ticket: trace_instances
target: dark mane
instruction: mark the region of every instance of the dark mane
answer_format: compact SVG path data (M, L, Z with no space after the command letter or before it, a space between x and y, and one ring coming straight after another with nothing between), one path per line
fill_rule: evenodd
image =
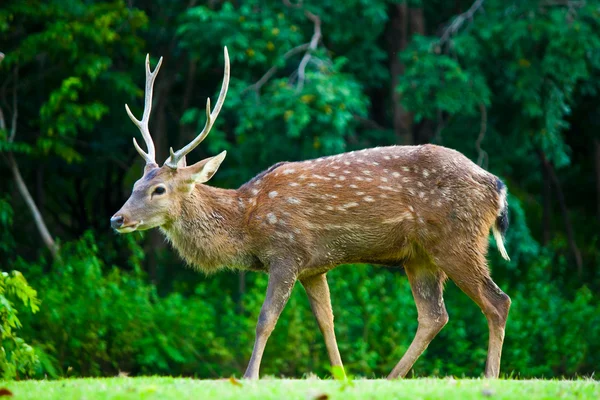
M278 162L267 169L263 171L241 186L240 189L242 189L250 186L257 181L263 179L265 175L269 174L271 172L277 168L287 163L288 162Z

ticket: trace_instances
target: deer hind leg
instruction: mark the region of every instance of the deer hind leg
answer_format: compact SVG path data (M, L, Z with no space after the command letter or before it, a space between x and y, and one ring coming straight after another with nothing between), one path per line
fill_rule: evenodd
M405 264L406 273L408 277L418 313L418 326L416 334L409 348L401 359L389 375L387 379L393 379L405 376L419 357L425 350L433 339L445 325L448 321L448 315L444 304L443 295L443 287L446 276L443 271L430 263L424 262L419 264L412 262Z
M485 373L485 378L498 378L500 370L500 363L506 323L511 302L510 297L503 292L494 282L491 278L484 254L467 257L469 260L456 257L439 257L442 262L438 263L452 281L480 307L487 320L489 331L489 342Z
M334 329L334 318L332 310L330 295L329 289L325 274L321 274L310 278L301 279L301 282L308 296L311 307L324 338L326 346L332 367L337 367L341 369L342 375L345 376L341 358L337 344Z

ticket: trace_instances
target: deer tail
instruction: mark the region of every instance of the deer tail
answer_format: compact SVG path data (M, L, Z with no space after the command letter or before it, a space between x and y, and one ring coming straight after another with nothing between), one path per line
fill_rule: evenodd
M505 260L510 261L508 254L504 245L503 238L509 226L508 204L507 199L507 189L505 184L500 179L496 178L496 189L499 194L499 207L496 220L494 225L492 228L492 232L497 245L497 247L502 256Z

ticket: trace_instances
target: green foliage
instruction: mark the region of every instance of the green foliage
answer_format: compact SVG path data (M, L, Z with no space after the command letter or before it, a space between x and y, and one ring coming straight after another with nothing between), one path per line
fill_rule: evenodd
M402 92L404 105L418 117L433 117L439 112L468 115L478 112L478 105L491 106L491 92L495 98L491 112L501 116L509 110L516 113L510 124L500 128L500 135L518 134L521 141L528 141L544 152L558 168L570 164L569 152L562 135L568 127L574 94L584 82L589 82L600 67L598 52L600 38L597 27L599 22L596 7L589 3L576 8L543 6L534 1L516 2L486 1L486 14L477 15L471 26L450 39L449 43L440 43L438 38L416 38L401 57L406 66L406 73L401 77L398 89Z
M207 303L199 296L195 302L185 302L181 295L175 294L163 299L158 297L154 287L144 282L143 276L139 271L130 273L124 272L117 268L105 266L98 254L99 250L91 233L86 233L80 241L63 245L62 250L63 264L54 266L52 274L45 274L42 266L32 269L31 273L39 283L40 297L44 306L36 316L26 321L28 335L47 362L39 373L47 373L53 376L65 376L72 368L72 375L99 376L108 372L133 371L140 373L160 373L193 372L206 376L216 369L215 356L224 352L216 336L214 305Z
M99 250L90 232L79 241L63 245L63 265L54 265L52 274L47 274L42 264L35 268L29 265L31 278L36 280L43 306L38 314L23 316L23 333L33 344L42 361L36 373L41 376L97 376L125 371L135 374L168 374L213 377L241 374L250 355L254 338L254 329L266 288L267 276L254 274L247 282L249 289L240 304L231 290L223 290L223 283L232 278L229 274L208 278L186 297L176 292L163 297L157 295L155 287L147 283L137 268L131 272L104 264L98 254ZM565 297L549 280L547 256L538 254L537 266L511 286L500 283L513 298L502 368L508 374L515 373L523 377L589 374L600 361L600 349L597 343L580 340L582 336L600 334L600 305L587 288L580 289L573 298ZM339 268L329 273L339 346L347 371L352 375L378 377L386 375L407 349L417 328L416 311L408 282L400 270L351 265ZM480 376L485 362L487 329L485 320L478 307L452 284L446 291L446 302L451 321L415 366L414 374L418 376L440 375ZM310 371L326 377L331 374L325 346L303 291L298 284L271 338L264 356L262 372L267 375L299 376Z
M11 44L2 50L7 56L0 65L0 71L14 71L13 76L26 90L37 83L33 72L40 71L47 86L42 88L44 99L39 107L39 115L33 120L22 122L15 143L7 143L7 135L0 135L0 151L10 151L28 153L34 150L46 154L53 154L68 162L83 161L73 142L83 132L91 130L110 109L95 94L100 87L115 78L110 70L114 57L126 50L135 52L140 45L140 39L131 35L147 23L146 15L137 10L129 10L124 2L96 2L92 4L77 0L66 2L62 1L42 1L26 2L12 1L0 8L0 37ZM35 143L27 142L28 136L21 133L28 128L39 130ZM16 27L23 24L33 31L26 35ZM118 79L131 79L119 74ZM127 85L121 83L116 88L122 88ZM25 95L22 91L15 96Z
M410 47L401 56L401 60L407 65L406 70L397 89L401 93L403 102L407 109L415 111L415 117L418 122L423 118L435 118L438 112L445 112L452 115L459 113L467 115L473 115L480 112L480 106L488 106L490 102L491 92L482 73L477 67L473 68L468 59L472 57L472 53L464 54L466 59L463 67L460 62L450 55L440 54L440 46L437 44L438 40L424 37L414 37ZM461 40L457 39L455 46L460 50L467 47L470 52L477 52L478 44L469 38L465 38Z
M312 53L306 68L305 78L300 82L298 65L306 50L298 47L309 42L303 32L310 23L302 13L290 13L283 3L246 2L238 8L227 2L217 11L206 5L190 8L184 15L178 31L182 46L208 67L215 64L215 55L221 54L220 46L228 46L234 73L224 110L236 119L233 142L227 139L224 132L212 130L209 148L212 153L224 148L236 150L230 157L231 181L240 182L249 177L247 160L251 159L265 167L283 159L292 160L342 152L347 148L347 137L357 129L356 116L366 116L367 101L362 91L363 87L350 72L354 67L344 56L331 57L331 53L320 50ZM204 109L198 107L188 109L181 120L185 123L203 123ZM292 64L296 70L288 77L280 77L289 74ZM275 75L264 75L274 67ZM223 117L216 123L222 126ZM272 140L276 132L278 141ZM261 13L256 12L257 8L263 9Z
M19 303L22 303L22 307L32 313L36 313L39 309L40 302L37 298L37 292L29 286L23 275L17 270L10 273L0 272L0 371L3 379L12 379L19 376L29 376L34 374L39 361L32 347L17 335L16 331L22 327L21 321L18 316Z

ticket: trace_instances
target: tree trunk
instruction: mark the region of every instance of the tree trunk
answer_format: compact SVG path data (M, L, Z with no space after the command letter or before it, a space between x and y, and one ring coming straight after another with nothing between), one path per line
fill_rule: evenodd
M425 34L425 24L423 10L422 8L409 8L406 2L403 3L390 5L390 20L387 31L388 50L390 62L389 66L391 78L391 90L392 104L393 126L398 144L410 145L415 143L413 132L413 114L405 109L401 103L401 95L397 90L400 76L404 73L405 67L400 61L398 54L406 48L413 34Z
M7 157L9 166L12 172L18 189L33 217L37 228L44 243L50 251L54 259L58 259L58 247L49 232L42 216L22 177L17 163L12 154L8 152Z
M410 22L410 29L411 37L415 34L421 35L425 35L425 20L424 15L423 8L409 8Z
M543 228L542 237L542 245L545 246L550 242L551 238L551 226L552 204L552 187L551 189L552 182L549 175L548 169L543 161L542 165L543 187L542 189L543 193L543 213L542 230Z
M577 245L572 225L568 214L568 210L560 182L551 163L547 159L544 153L540 151L540 157L547 171L548 175L556 190L557 200L558 200L565 227L565 229L569 246L575 260L576 265L579 277L581 277L583 273L583 265L581 253Z
M397 89L399 78L404 72L404 65L400 62L399 53L406 48L408 41L408 8L406 3L390 5L390 20L387 35L388 39L389 67L391 78L391 90L392 106L393 126L396 138L398 144L408 145L413 144L412 131L412 124L413 118L411 114L405 110L401 103L401 95Z
M189 107L190 108L191 101L193 97L194 92L197 63L196 61L190 61L188 67L188 71L182 103L180 119ZM192 140L195 135L196 124L184 124L179 121L179 134L177 142L177 147L180 148L184 146Z
M597 212L597 217L600 222L600 141L599 137L594 139L595 155L595 160L596 182L596 192Z

